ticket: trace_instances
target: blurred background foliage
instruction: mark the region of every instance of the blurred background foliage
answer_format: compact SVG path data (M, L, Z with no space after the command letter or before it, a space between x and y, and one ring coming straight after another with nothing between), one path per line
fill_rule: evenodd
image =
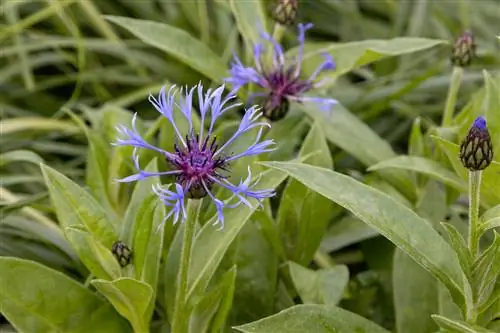
M105 15L121 16L161 22L182 30L205 44L225 62L230 63L233 49L240 53L245 47L228 1L95 0L3 0L0 5L0 41L1 193L0 255L31 259L63 272L83 282L88 273L81 263L72 256L59 229L53 226L54 215L38 164L42 161L83 185L88 147L84 129L75 121L75 117L98 128L105 110L127 110L139 112L143 119L156 114L147 101L148 94L167 83L191 85L201 81L210 86L211 80L181 61L157 48L140 41L127 31L105 19ZM483 83L483 69L498 76L500 45L492 36L498 32L500 5L497 0L428 1L424 0L311 0L301 1L298 22L314 22L314 28L308 36L308 41L342 43L372 39L389 39L401 36L425 37L446 40L451 43L407 55L387 58L338 77L325 94L333 96L383 138L399 153L407 153L409 134L415 119L419 116L424 129L439 123L451 75L450 55L452 42L465 30L471 30L476 37L477 57L465 74L458 98L458 108L463 107ZM395 326L392 300L391 267L394 245L372 232L350 216L338 212L335 225L326 234L311 266L315 269L325 262L346 263L350 268L349 294L343 296L342 306L391 329ZM347 153L332 147L335 169L362 179L366 167ZM241 311L234 314L233 323L249 322L271 313L272 309L261 308L256 313ZM296 45L296 28L290 27L283 38L290 48ZM234 304L248 302L237 290ZM269 14L274 1L268 0L263 3ZM465 208L458 207L455 211L459 219ZM305 134L299 127L295 132L299 137Z

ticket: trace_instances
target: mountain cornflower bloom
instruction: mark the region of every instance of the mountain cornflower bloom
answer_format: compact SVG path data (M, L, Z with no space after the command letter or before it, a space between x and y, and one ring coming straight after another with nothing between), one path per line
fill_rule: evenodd
M220 223L222 228L224 223L224 216L223 211L225 207L234 208L242 203L251 207L250 198L254 198L259 202L274 195L274 190L256 190L257 181L252 182L249 168L247 179L235 185L228 180L226 174L230 172L230 163L243 157L261 154L273 150L274 142L270 140L261 141L264 127L270 127L268 123L258 121L261 113L255 105L247 109L235 133L221 145L213 133L215 122L226 112L242 104L229 102L236 96L230 94L223 99L224 85L213 91L209 89L204 93L201 83L189 90L181 90L180 103L175 103L176 88L172 86L167 92L162 88L157 98L150 95L149 100L153 105L172 125L176 136L176 142L173 152L169 152L148 143L138 132L136 126L136 115L134 115L131 129L119 124L117 129L121 136L114 145L134 147L133 162L137 173L119 180L121 182L140 181L148 177L166 175L174 175L176 179L175 184L167 188L159 184L153 187L153 191L157 194L163 203L171 208L165 220L172 216L174 225L180 218L183 222L187 215L185 202L187 198L198 199L209 196L216 208L217 216L215 224ZM138 149L147 149L155 151L162 155L171 166L172 170L160 172L148 172L142 169L139 162ZM228 148L243 134L255 128L259 128L254 142L245 150L234 154L228 152ZM197 132L193 128L192 113L194 112L193 95L196 90L198 96L201 125ZM174 119L174 109L178 110L187 121L188 133L182 135ZM231 191L233 195L224 201L214 195L212 189L215 184ZM208 130L204 126L206 119L208 124Z
M301 77L301 68L303 57L306 31L314 26L310 24L299 24L298 51L296 58L289 62L286 61L282 46L268 33L261 31L261 38L272 45L272 68L267 68L263 60L265 57L264 46L261 42L254 46L253 52L255 67L245 67L239 58L235 55L230 71L231 76L225 80L233 86L233 92L248 84L254 83L261 87L264 91L256 93L250 96L250 100L256 97L264 98L263 107L265 116L271 120L280 120L287 114L290 101L299 102L311 102L318 103L323 111L328 111L332 105L337 103L336 99L303 96L307 92L324 84L326 80L317 80L320 73L335 69L335 64L331 56L327 53L323 54L324 60L316 69L310 77L306 79Z

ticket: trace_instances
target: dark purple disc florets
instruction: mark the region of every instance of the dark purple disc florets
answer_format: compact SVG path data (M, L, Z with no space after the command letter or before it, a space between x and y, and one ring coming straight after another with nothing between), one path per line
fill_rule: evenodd
M263 73L263 79L262 86L266 88L269 92L265 99L264 106L263 108L267 117L271 120L280 120L288 111L289 104L288 97L293 96L298 96L312 89L314 84L311 81L302 79L297 76L295 66L290 66L289 68L281 67L269 73Z
M177 180L188 192L190 198L201 198L207 195L206 186L209 190L213 183L213 178L220 179L226 178L218 172L221 170L228 171L225 167L227 163L225 156L215 156L218 146L216 143L216 137L207 136L201 143L198 135L191 134L190 136L186 135L186 143L187 147L183 147L176 144L175 149L176 153L174 158L167 156L167 160L172 164L174 168L181 172L177 175Z

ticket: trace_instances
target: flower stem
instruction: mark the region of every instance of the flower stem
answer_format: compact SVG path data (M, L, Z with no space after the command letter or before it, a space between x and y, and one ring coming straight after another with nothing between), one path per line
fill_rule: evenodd
M278 43L280 43L283 36L285 32L286 28L280 24L278 23L277 22L274 26L273 30L273 34L272 36L274 40Z
M451 126L454 111L456 104L457 97L458 91L460 87L463 75L463 67L454 66L451 78L450 86L448 92L445 108L442 120L442 126L447 127Z
M469 171L469 219L468 242L468 247L474 260L478 254L479 246L479 238L480 238L478 221L479 217L479 208L480 188L482 171Z
M176 294L172 328L172 332L181 333L187 332L186 324L187 324L186 318L187 314L186 307L187 300L186 298L188 286L188 277L191 253L195 231L197 223L197 217L201 201L202 200L196 200L190 199L187 204L187 218L184 224L183 241L181 251L180 265L177 280L178 286Z

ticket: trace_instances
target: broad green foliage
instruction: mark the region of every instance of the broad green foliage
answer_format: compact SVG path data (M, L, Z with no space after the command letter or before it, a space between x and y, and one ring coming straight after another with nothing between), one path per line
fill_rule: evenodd
M116 17L110 16L106 18L115 23L128 30L146 43L156 47L177 58L202 74L217 82L220 81L221 77L226 70L222 60L214 53L202 43L194 38L184 31L175 27L165 24L149 21L140 20L123 17Z
M147 309L153 295L152 289L149 285L130 278L123 278L112 281L108 281L96 279L91 282L101 294L103 294L121 315L129 320L135 332L144 332L148 330L148 326Z
M366 40L357 42L326 44L309 44L304 51L304 56L306 59L311 58L311 61L306 62L306 71L312 73L319 63L312 60L320 54L325 52L331 54L336 62L336 68L335 75L345 74L351 70L384 58L411 53L423 50L447 43L447 41L443 40L421 38L406 37L402 38L396 38L389 40ZM297 53L292 50L291 54Z
M469 291L468 286L456 255L448 244L434 231L429 223L421 218L409 209L382 193L358 182L346 176L323 168L308 166L303 164L276 162L267 162L266 165L284 171L307 186L349 210L358 217L385 236L446 285L452 293L458 305L463 306L467 301Z
M0 91L0 332L275 333L489 333L500 332L500 97L498 38L492 28L498 26L498 1L373 1L189 0L183 1L51 0L45 1L5 0L0 3ZM136 182L116 181L137 172L132 156L134 147L115 145L122 125L130 128L135 112L137 132L149 144L173 152L183 145L176 132L189 136L190 124L179 110L174 111L176 129L147 99L174 85L188 89L199 82L213 91L225 83L225 94L235 87L225 79L236 74L234 54L242 61L239 74L253 82L240 89L233 101L242 104L225 112L211 128L220 148L241 125L243 112L254 104L266 111L270 90L258 84L287 79L270 77L280 59L272 59L273 46L261 35L263 31L280 42L289 71L299 70L297 80L308 79L329 54L336 65L327 62L305 96L277 100L286 115L280 120L257 119L268 123L258 141L275 140L275 150L229 162L220 173L233 185L245 180L249 166L258 189L274 189L277 195L258 204L254 198L236 208L224 207L224 227L213 226L218 212L210 197L188 202L188 220L174 224L166 216L173 208L160 200L151 187L179 181L176 175L153 176ZM480 174L468 172L459 158L460 144L478 115L486 118L494 153L492 164ZM477 52L469 67L453 68L450 62L453 44L466 26L475 37ZM148 172L164 172L176 168L161 152L139 148L139 169ZM194 135L204 120L206 132L211 125L211 115L202 120L198 91L193 91L191 115ZM224 149L225 159L253 144L258 129L254 129ZM279 1L287 11L297 10L296 21L287 26L275 24L272 13ZM244 183L236 191L209 183L214 196L223 200L246 191ZM298 63L298 23L315 25L306 34L302 63ZM328 110L311 98L298 103L301 97L338 99ZM117 241L131 255L118 261ZM254 55L263 41L260 65L255 63ZM181 106L179 93L173 100Z
M387 333L388 331L365 319L357 315L333 306L317 305L297 305L270 317L262 319L256 322L236 327L237 330L246 333L304 333L308 332L321 333L337 332L354 333Z
M333 205L326 199L310 190L305 186L294 180L290 180L283 192L277 218L280 232L289 259L302 264L306 264L310 261L320 242L333 212ZM312 155L306 160L307 164L315 165L329 168L333 167L327 144L326 139L318 122L313 125L305 140L298 155L304 157L310 154Z
M349 280L349 275L347 267L343 265L335 266L331 268L315 271L302 267L290 261L289 263L290 274L299 295L304 304L314 304L337 305L340 300L342 299L344 290Z
M62 274L37 263L20 259L1 257L0 262L0 288L2 292L0 296L0 307L4 315L12 322L15 327L24 332L52 332L56 331L69 332L90 332L94 331L119 332L127 332L128 328L126 323L113 309L109 304L79 283Z

